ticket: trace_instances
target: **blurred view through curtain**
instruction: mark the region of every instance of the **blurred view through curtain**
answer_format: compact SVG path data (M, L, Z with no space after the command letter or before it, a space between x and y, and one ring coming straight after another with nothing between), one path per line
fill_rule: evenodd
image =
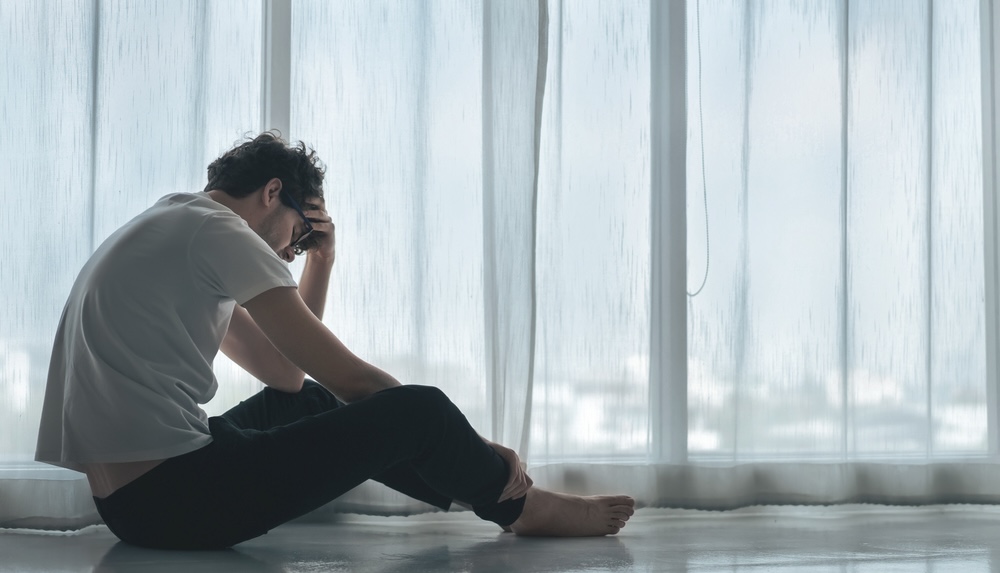
M718 508L764 503L1000 501L990 427L996 408L987 355L988 321L984 211L979 0L887 1L700 0L686 3L686 68L687 102L687 154L687 269L688 290L700 292L687 301L687 380L650 380L652 224L651 152L651 38L660 33L649 1L393 2L300 0L292 4L291 137L313 145L328 164L327 201L338 231L338 256L325 321L355 352L407 382L444 388L482 434L517 447L540 484L578 492L625 491L649 505ZM261 131L261 5L243 2L129 2L89 1L0 3L1 89L5 127L0 136L4 232L9 245L0 262L0 524L41 527L77 526L97 519L80 475L30 464L52 336L68 288L87 256L110 232L167 192L201 190L206 164L245 133ZM662 460L654 426L666 404L651 404L652 384L687 384L686 457ZM406 514L427 508L367 483L327 509ZM218 414L261 386L224 359L218 360L220 393L205 409Z

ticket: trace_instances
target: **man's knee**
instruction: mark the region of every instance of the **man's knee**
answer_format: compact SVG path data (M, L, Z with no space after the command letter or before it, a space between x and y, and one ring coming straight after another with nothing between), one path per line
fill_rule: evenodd
M303 381L303 386L299 393L299 394L304 396L321 398L325 399L334 398L333 394L327 389L319 383L311 379L307 378Z
M451 402L444 392L437 387L418 385L404 385L384 391L386 392L393 392L405 399L406 402L414 406L421 406L427 408L434 408L444 406L450 406Z
M285 393L284 396L290 397L295 400L308 404L308 410L309 414L316 414L333 409L337 408L343 404L326 388L317 382L308 378L304 380L302 388L298 393L290 395Z
M442 419L461 414L444 392L437 387L417 385L404 385L379 392L386 397L398 402L398 406L404 410L408 416L420 418L425 420Z

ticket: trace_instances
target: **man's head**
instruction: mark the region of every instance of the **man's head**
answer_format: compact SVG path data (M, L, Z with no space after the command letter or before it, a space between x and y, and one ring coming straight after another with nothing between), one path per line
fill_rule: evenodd
M323 179L326 171L314 151L301 142L291 146L273 132L266 132L247 140L228 151L209 165L206 192L224 192L230 199L223 201L247 220L253 230L268 242L278 255L290 261L292 249L298 254L310 247L308 238L293 248L292 244L306 233L310 225L301 213L314 209L323 202Z
M236 198L242 198L255 192L273 178L281 179L282 189L301 205L308 203L310 198L323 198L323 182L325 170L314 151L301 142L292 146L275 133L266 132L245 141L222 155L208 166L208 182L204 191L219 189Z

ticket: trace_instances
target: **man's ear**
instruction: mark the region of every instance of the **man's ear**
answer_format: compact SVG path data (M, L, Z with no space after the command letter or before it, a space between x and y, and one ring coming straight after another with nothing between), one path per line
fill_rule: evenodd
M262 190L261 199L265 207L270 207L273 202L280 202L280 198L279 195L282 188L282 183L280 179L276 178L272 178L264 185Z

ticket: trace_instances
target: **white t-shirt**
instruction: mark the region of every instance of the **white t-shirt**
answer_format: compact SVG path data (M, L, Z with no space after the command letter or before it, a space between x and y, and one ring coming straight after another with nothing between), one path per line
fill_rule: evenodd
M198 405L209 402L218 388L212 365L229 325L235 303L241 304L272 288L296 286L285 262L239 216L204 193L168 195L110 236L83 267L72 289L57 329L49 371L35 459L79 471L82 463L143 461L175 457L211 443L206 414Z

